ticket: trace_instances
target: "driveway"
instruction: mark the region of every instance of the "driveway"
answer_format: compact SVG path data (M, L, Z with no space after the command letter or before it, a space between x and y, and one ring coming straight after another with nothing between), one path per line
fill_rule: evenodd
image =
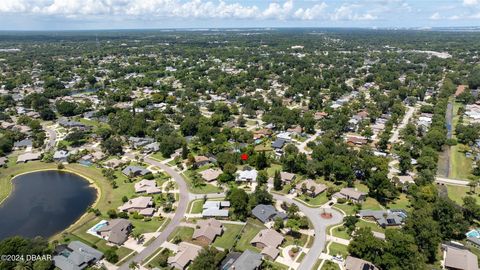
M159 167L172 177L178 185L178 188L180 193L179 202L177 208L173 217L170 222L166 227L154 241L143 250L132 258L126 261L121 265L119 269L125 270L129 270L129 264L133 261L137 262L141 264L143 260L151 255L160 248L164 242L166 242L167 238L180 224L186 213L189 200L189 194L186 183L183 178L180 174L170 167L160 162L154 160L146 156L144 158L144 162Z

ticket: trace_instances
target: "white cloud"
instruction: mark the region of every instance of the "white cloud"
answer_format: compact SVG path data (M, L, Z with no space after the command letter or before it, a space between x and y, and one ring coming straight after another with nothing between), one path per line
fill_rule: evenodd
M324 17L327 6L327 4L323 2L321 4L317 4L310 8L304 8L306 9L301 8L295 11L294 16L296 18L303 20L312 20L322 18Z
M480 4L480 0L463 0L463 5L468 6L474 6Z
M374 20L378 17L374 15L369 13L362 14L358 14L358 13L354 11L361 6L357 5L347 5L345 4L336 9L335 8L335 13L331 14L331 19L335 21L353 21L370 20Z
M442 16L437 12L436 12L430 16L429 19L434 20L438 20L442 19Z
M262 12L262 17L266 19L279 19L283 20L287 18L290 14L293 8L293 0L288 0L282 5L281 5L277 3L270 3L267 8L267 9Z

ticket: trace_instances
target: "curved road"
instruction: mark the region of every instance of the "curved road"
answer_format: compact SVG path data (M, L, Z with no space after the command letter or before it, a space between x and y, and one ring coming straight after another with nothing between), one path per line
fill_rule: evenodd
M285 196L271 193L276 201L284 201L288 203L297 205L302 213L304 213L311 222L313 226L315 232L315 236L313 244L309 251L304 258L300 264L298 270L309 270L313 268L317 261L320 255L323 251L325 247L326 241L326 230L328 226L341 223L343 220L342 214L335 210L330 208L325 210L333 215L332 219L323 219L320 215L325 208L311 208L295 200L289 198Z
M160 248L162 244L166 241L168 236L178 227L181 221L184 217L186 212L189 200L189 194L186 182L180 174L169 166L154 160L144 156L144 162L148 163L155 166L159 167L172 177L178 185L179 191L179 203L176 209L174 216L170 222L166 227L154 241L143 250L132 258L126 261L121 265L119 269L128 270L129 268L129 264L134 261L140 264L146 258L151 255Z

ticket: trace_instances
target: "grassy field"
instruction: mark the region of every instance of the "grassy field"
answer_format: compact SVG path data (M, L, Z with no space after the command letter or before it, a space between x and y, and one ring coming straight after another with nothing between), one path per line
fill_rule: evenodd
M227 250L231 248L235 245L235 241L242 231L243 225L231 224L224 224L224 232L222 236L221 237L217 237L213 244L213 246L221 248Z
M158 161L162 161L166 159L165 156L164 158L161 152L157 152L157 153L152 154L150 157Z
M304 234L298 234L298 236L294 237L291 235L285 235L285 239L282 245L280 246L285 247L291 245L297 245L301 247L302 247L306 244L308 239L308 235Z
M328 198L327 197L326 192L324 192L320 194L313 198L307 195L302 194L301 196L297 197L300 200L310 205L315 206L321 206L327 202L328 202Z
M203 199L199 199L197 200L191 201L187 209L190 211L190 214L197 214L202 213L203 207Z
M339 227L335 227L332 231L332 234L335 238L336 237L349 240L351 237L347 232L345 227L343 226L337 226ZM329 232L328 230L327 232Z
M473 160L466 157L464 151L465 146L460 144L451 147L450 156L450 172L449 177L456 179L464 179L466 180L473 176L471 173Z
M356 227L362 228L369 227L373 231L384 233L386 231L381 227L376 224L377 223L372 222L368 222L364 220L359 220L357 224L356 223Z
M376 199L369 197L368 196L364 203L362 203L362 209L380 210L384 209Z
M259 252L258 251L258 249L257 249L250 244L250 242L260 230L265 229L265 225L264 227L263 224L260 224L251 219L249 219L241 234L241 237L237 243L235 249L241 251L248 249Z
M193 235L194 229L195 228L179 226L168 236L167 240L170 241L177 237L178 236L181 240L182 241L191 241Z
M467 196L471 196L475 198L476 198L478 204L480 201L478 194L469 194L470 188L468 187L457 186L447 185L448 197L455 202L460 205L463 205L463 197ZM477 189L477 193L479 193L478 191Z
M352 204L344 203L346 204L338 204L338 203L334 205L334 207L342 210L348 215L354 215L355 213L356 206Z
M192 173L191 171L185 171L187 172L183 173L185 179L187 183L189 191L193 193L200 194L221 192L223 190L211 184L205 183L203 183L196 187L193 186L192 183L191 177Z
M334 256L335 255L340 255L344 258L346 258L346 256L348 256L347 246L343 245L338 243L332 242L329 247L329 254Z
M394 201L387 204L387 208L392 209L409 209L411 206L406 194L402 193L401 193L398 199Z

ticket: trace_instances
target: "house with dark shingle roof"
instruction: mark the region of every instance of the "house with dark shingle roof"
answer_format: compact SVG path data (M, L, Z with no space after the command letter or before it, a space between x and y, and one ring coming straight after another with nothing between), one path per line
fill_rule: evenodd
M55 251L57 255L53 257L54 265L58 268L62 270L81 270L86 268L94 264L100 260L104 255L99 251L79 241L73 241L66 245L60 245L55 248Z
M122 173L127 176L129 177L132 176L134 177L139 176L143 176L148 174L152 172L149 170L139 166L128 166L122 170Z
M228 267L223 269L227 270L254 270L261 269L262 259L262 255L256 252L247 249L232 263L226 266Z
M280 212L275 209L272 205L268 205L260 204L253 208L252 211L252 215L264 223L268 222L273 221L278 217L282 219L286 219L287 216L286 213Z
M108 241L117 245L121 245L127 240L130 233L133 227L130 221L124 219L118 218L120 219L115 219L108 221L106 225L96 230L97 234Z

